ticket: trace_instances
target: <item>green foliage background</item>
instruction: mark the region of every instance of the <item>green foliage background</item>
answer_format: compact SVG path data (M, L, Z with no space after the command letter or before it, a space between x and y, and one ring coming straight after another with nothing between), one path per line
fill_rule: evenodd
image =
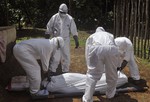
M58 12L58 9L61 3L66 3L69 9L69 14L74 17L74 19L77 25L78 29L82 29L87 30L85 29L91 30L89 29L94 29L98 26L102 26L106 28L112 28L113 22L113 1L111 0L1 0L0 3L0 12L1 10L0 19L0 26L14 25L14 23L17 27L20 21L21 27L27 26L31 25L30 26L41 28L45 28L47 23L51 17L53 15Z

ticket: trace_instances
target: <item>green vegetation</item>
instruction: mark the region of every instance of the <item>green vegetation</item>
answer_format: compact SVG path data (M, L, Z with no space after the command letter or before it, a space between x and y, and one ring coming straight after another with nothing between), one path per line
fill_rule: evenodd
M77 25L78 29L96 29L94 28L98 25L101 25L108 28L111 28L113 24L113 1L111 0L106 0L108 1L102 0L0 0L0 8L1 12L0 17L0 26L15 25L16 25L18 29L22 29L24 27L30 27L30 26L38 28L45 28L47 23L52 15L53 15L58 12L59 7L61 3L66 3L68 7L69 11L68 13L73 17Z
M78 31L79 44L81 44L78 46L83 47L84 47L86 42L86 40L90 34L85 31ZM73 37L71 37L71 46L75 46L75 45ZM71 36L72 36L72 35L71 34Z

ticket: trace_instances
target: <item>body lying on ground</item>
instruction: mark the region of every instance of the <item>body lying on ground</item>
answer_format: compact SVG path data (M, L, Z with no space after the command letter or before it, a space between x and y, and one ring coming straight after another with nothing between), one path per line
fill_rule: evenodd
M44 87L50 92L68 93L84 92L85 90L86 80L86 76L85 74L75 73L64 73L66 74L62 74L57 76L53 76L51 77L51 81L49 81L46 79L45 78L42 82L43 87ZM103 73L102 77L97 83L95 89L95 91L100 91L101 93L105 93L107 86L105 73ZM118 87L119 87L128 82L128 79L126 75L120 72L118 72L117 88Z
M84 91L85 91L86 81L86 76L85 74L75 73L66 73L61 75L53 76L51 77L51 81L49 81L45 78L42 82L42 86L51 93L53 93L49 95L52 95L52 98L68 96L83 95ZM130 86L132 82L132 80L130 81L124 73L118 71L117 89L118 92L128 92L137 91L142 92L144 91L144 87L149 87L146 85L146 81L142 80L141 81L140 85L142 84L144 85L142 89L142 87L135 86L137 85ZM12 91L21 91L25 90L29 88L29 82L27 76L16 76L12 78L11 82L6 88L7 90ZM102 94L103 95L104 95L107 87L105 72L104 74L103 72L102 77L99 81L98 79L98 81L95 88L96 94L98 91L98 95ZM39 97L36 97L36 99L39 99ZM129 87L128 84L128 83L130 83ZM47 97L42 97L45 98L49 98Z

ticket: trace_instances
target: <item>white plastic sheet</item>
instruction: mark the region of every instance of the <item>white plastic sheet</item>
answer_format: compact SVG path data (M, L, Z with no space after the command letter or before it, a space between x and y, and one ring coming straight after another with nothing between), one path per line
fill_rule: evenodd
M51 79L51 82L46 81L46 79L42 82L45 87L46 85L47 90L51 92L69 93L78 92L84 92L86 83L86 76L85 74L75 73L66 73L61 75L55 76L54 75ZM96 85L95 90L98 91L102 92L102 93L106 91L107 84L106 81L105 72L102 76L102 78L98 81ZM126 83L127 83L127 76L125 74L118 72L118 76L117 87L118 87Z
M86 80L86 76L85 74L75 73L64 73L66 74L57 75L59 76L54 76L52 77L50 82L49 83L46 79L42 81L42 85L46 86L47 90L51 92L67 93L71 93L84 92L85 88ZM29 82L26 76L16 76L12 78L10 85L9 85L5 88L10 91L18 91L27 90L25 89L29 88ZM107 85L106 81L105 72L102 76L102 78L97 82L95 90L100 92L103 93L106 91L106 85ZM126 83L127 83L127 76L124 74L119 72L118 75L117 87L118 87Z
M29 82L27 77L25 76L16 76L12 78L10 83L9 84L6 88L7 90L12 91L20 91L25 90L29 88Z

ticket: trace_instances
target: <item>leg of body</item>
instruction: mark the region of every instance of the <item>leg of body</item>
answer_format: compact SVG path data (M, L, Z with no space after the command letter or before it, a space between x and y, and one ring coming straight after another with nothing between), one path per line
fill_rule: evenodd
M94 48L89 50L91 51L88 53L87 66L88 67L87 74L86 85L85 92L82 98L83 102L93 102L93 94L95 91L95 86L97 82L101 77L103 73L104 69L104 65L102 60L99 60L99 58L96 53L96 48L92 47ZM103 55L100 56L103 57Z
M131 77L135 80L139 80L140 79L139 70L134 58L134 54L132 53L131 52L131 56L129 61L128 64Z
M56 72L56 68L57 69L60 62L60 55L61 57L60 53L61 55L60 50L56 50L56 52L54 52L51 59L50 58L50 63L49 68L51 72Z
M105 60L105 64L106 78L107 87L106 92L106 96L107 98L111 98L114 97L114 96L116 92L117 79L118 79L117 71L117 67L120 65L119 60L119 55L118 51L116 47L108 47L110 48L106 49L108 53L106 53Z
M29 77L30 92L31 93L33 94L38 92L40 90L41 80L41 69L37 61L26 49L23 45L17 45L19 46L15 46L13 51L14 53L14 55L25 71L26 72L28 79Z
M65 45L64 46L61 50L61 60L62 72L69 72L70 62L70 39L66 39L65 41Z
M93 95L95 90L95 86L97 81L87 76L86 81L86 85L85 92L82 98L83 102L93 102Z

